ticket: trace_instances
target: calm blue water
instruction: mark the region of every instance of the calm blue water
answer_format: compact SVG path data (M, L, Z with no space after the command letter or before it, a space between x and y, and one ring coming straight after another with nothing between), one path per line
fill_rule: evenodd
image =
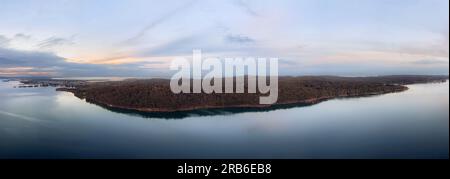
M164 118L125 113L114 112L81 100L66 92L56 92L54 88L12 88L18 82L0 82L0 158L449 158L449 82L442 83L409 85L410 91L371 97L330 100L316 105L258 112L223 112L218 115L203 116L196 113L186 114L176 119L169 115Z

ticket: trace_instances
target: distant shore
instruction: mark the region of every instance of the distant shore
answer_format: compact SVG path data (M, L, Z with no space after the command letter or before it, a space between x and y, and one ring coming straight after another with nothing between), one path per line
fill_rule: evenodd
M259 96L265 94L250 94L246 93L242 94L174 94L170 91L169 80L165 79L133 80L101 82L95 83L83 83L77 86L59 88L56 90L61 91L71 92L77 97L91 103L108 108L131 110L142 112L171 112L190 111L204 109L243 108L268 108L280 105L289 105L302 104L306 105L315 104L327 100L336 98L357 97L385 94L404 91L408 89L405 85L418 83L441 82L448 80L448 76L404 76L355 77L316 76L294 77L279 77L279 98L276 104L268 105L262 105L258 103Z

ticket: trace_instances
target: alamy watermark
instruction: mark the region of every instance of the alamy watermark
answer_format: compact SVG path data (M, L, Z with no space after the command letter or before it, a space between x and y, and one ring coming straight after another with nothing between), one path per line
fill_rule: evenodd
M172 61L170 67L171 70L177 70L178 72L173 75L170 82L170 86L173 93L204 93L208 94L215 93L245 93L245 78L247 78L247 93L256 93L258 88L259 93L267 95L268 96L260 96L259 101L260 104L275 104L278 98L278 58L255 58L251 57L243 58L226 58L222 60L215 58L202 59L202 54L201 50L193 50L193 55L192 62L185 58L177 58ZM223 88L223 80L225 80L224 86Z

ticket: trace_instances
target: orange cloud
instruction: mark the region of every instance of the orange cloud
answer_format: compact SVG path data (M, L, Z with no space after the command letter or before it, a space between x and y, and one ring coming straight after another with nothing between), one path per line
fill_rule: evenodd
M29 75L34 76L48 76L52 74L53 74L53 72L41 71L33 71L36 70L32 67L11 67L7 68L0 68L0 75L9 76Z
M104 64L117 65L121 64L134 63L138 62L143 61L143 59L125 56L117 56L115 57L96 58L85 58L67 59L68 62L78 63L97 64Z

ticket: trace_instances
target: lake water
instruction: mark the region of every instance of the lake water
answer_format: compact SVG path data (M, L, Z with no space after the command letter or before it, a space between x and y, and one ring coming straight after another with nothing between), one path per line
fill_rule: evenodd
M113 111L83 101L66 92L56 92L54 88L12 88L19 82L0 82L0 158L219 158L445 158L449 159L449 83L439 83L410 85L408 91L371 97L339 99L326 101L316 105L266 111L211 111L203 111L179 115L150 115Z

